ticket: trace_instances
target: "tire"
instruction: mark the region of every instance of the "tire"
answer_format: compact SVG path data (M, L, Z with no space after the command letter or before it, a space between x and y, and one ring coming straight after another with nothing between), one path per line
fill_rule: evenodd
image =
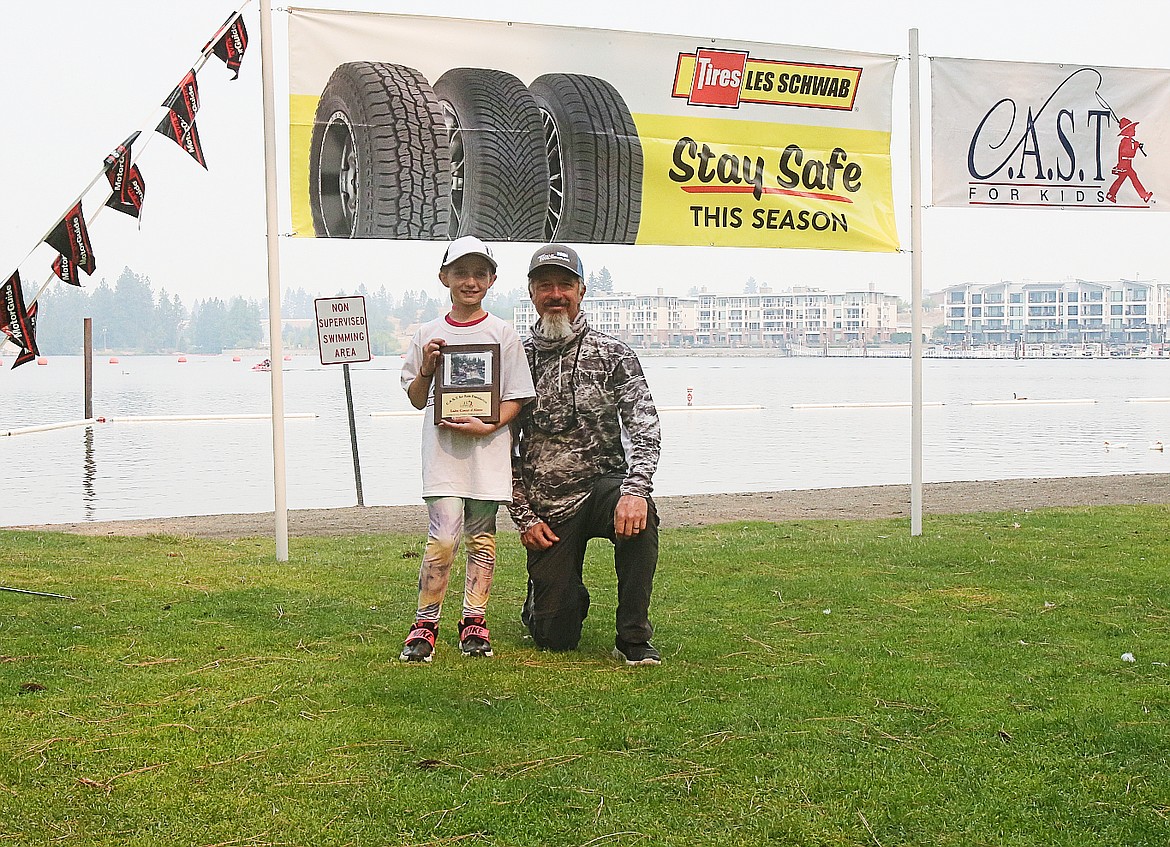
M542 113L550 175L550 200L543 237L549 241L633 244L636 240L640 221L643 166L643 151L632 116L619 92L607 81L587 75L554 73L540 76L529 87Z
M310 208L317 237L412 239L446 239L448 230L450 187L450 160L447 134L438 100L426 79L416 70L401 65L372 62L354 62L337 66L324 89L315 114L310 151Z
M450 238L471 234L487 240L539 241L542 237L548 199L549 183L540 112L530 92L517 77L499 70L468 68L450 69L435 82L434 91L439 99L448 130L451 167Z

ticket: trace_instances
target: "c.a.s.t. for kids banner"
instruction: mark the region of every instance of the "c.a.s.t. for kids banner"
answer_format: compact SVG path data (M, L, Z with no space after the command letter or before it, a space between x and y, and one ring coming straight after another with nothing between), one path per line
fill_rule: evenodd
M1049 64L937 58L931 60L934 204L942 206L1086 209L1150 213L1170 210L1164 199L1170 189L1170 157L1166 140L1170 133L1170 69L1121 68L1087 64Z
M891 94L896 57L781 45L456 19L292 9L289 18L292 210L294 229L301 236L442 240L469 233L492 240L805 248L894 252L898 247L892 199L890 156Z

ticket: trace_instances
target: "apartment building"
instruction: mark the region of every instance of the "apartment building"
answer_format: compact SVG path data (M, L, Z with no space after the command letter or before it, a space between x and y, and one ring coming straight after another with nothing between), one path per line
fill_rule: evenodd
M654 295L610 294L587 296L584 306L592 326L635 347L779 347L888 341L897 328L897 298L871 290L832 294L817 289L798 288L778 293L763 285L757 293L728 295L700 292L694 296L680 297L664 295L661 289ZM523 338L537 318L530 302L516 308L514 323Z
M1079 280L1062 282L1002 282L991 284L962 284L948 287L941 291L947 343L956 345L1034 343L1070 344L1083 343L1125 344L1146 344L1166 341L1167 316L1170 311L1170 284L1133 281L1099 282Z

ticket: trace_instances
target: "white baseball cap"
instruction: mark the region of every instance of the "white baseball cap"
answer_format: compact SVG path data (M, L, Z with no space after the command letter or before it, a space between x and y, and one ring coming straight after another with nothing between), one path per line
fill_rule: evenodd
M497 263L489 246L479 238L471 235L466 235L453 240L447 247L440 266L440 271L460 258L469 255L478 255L487 260L494 273L497 268Z

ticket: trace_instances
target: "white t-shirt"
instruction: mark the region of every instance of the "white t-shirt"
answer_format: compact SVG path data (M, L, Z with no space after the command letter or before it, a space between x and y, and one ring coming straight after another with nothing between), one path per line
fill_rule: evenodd
M434 424L434 392L433 384L424 413L422 431L422 497L454 496L470 499L508 503L512 498L511 455L511 427L504 427L486 437L477 437L451 431ZM401 374L401 385L405 391L418 373L424 345L433 338L441 338L448 344L500 344L501 400L530 400L535 394L528 362L518 335L512 326L497 316L488 314L480 322L467 326L450 323L446 317L437 318L421 326L414 336L407 351Z

